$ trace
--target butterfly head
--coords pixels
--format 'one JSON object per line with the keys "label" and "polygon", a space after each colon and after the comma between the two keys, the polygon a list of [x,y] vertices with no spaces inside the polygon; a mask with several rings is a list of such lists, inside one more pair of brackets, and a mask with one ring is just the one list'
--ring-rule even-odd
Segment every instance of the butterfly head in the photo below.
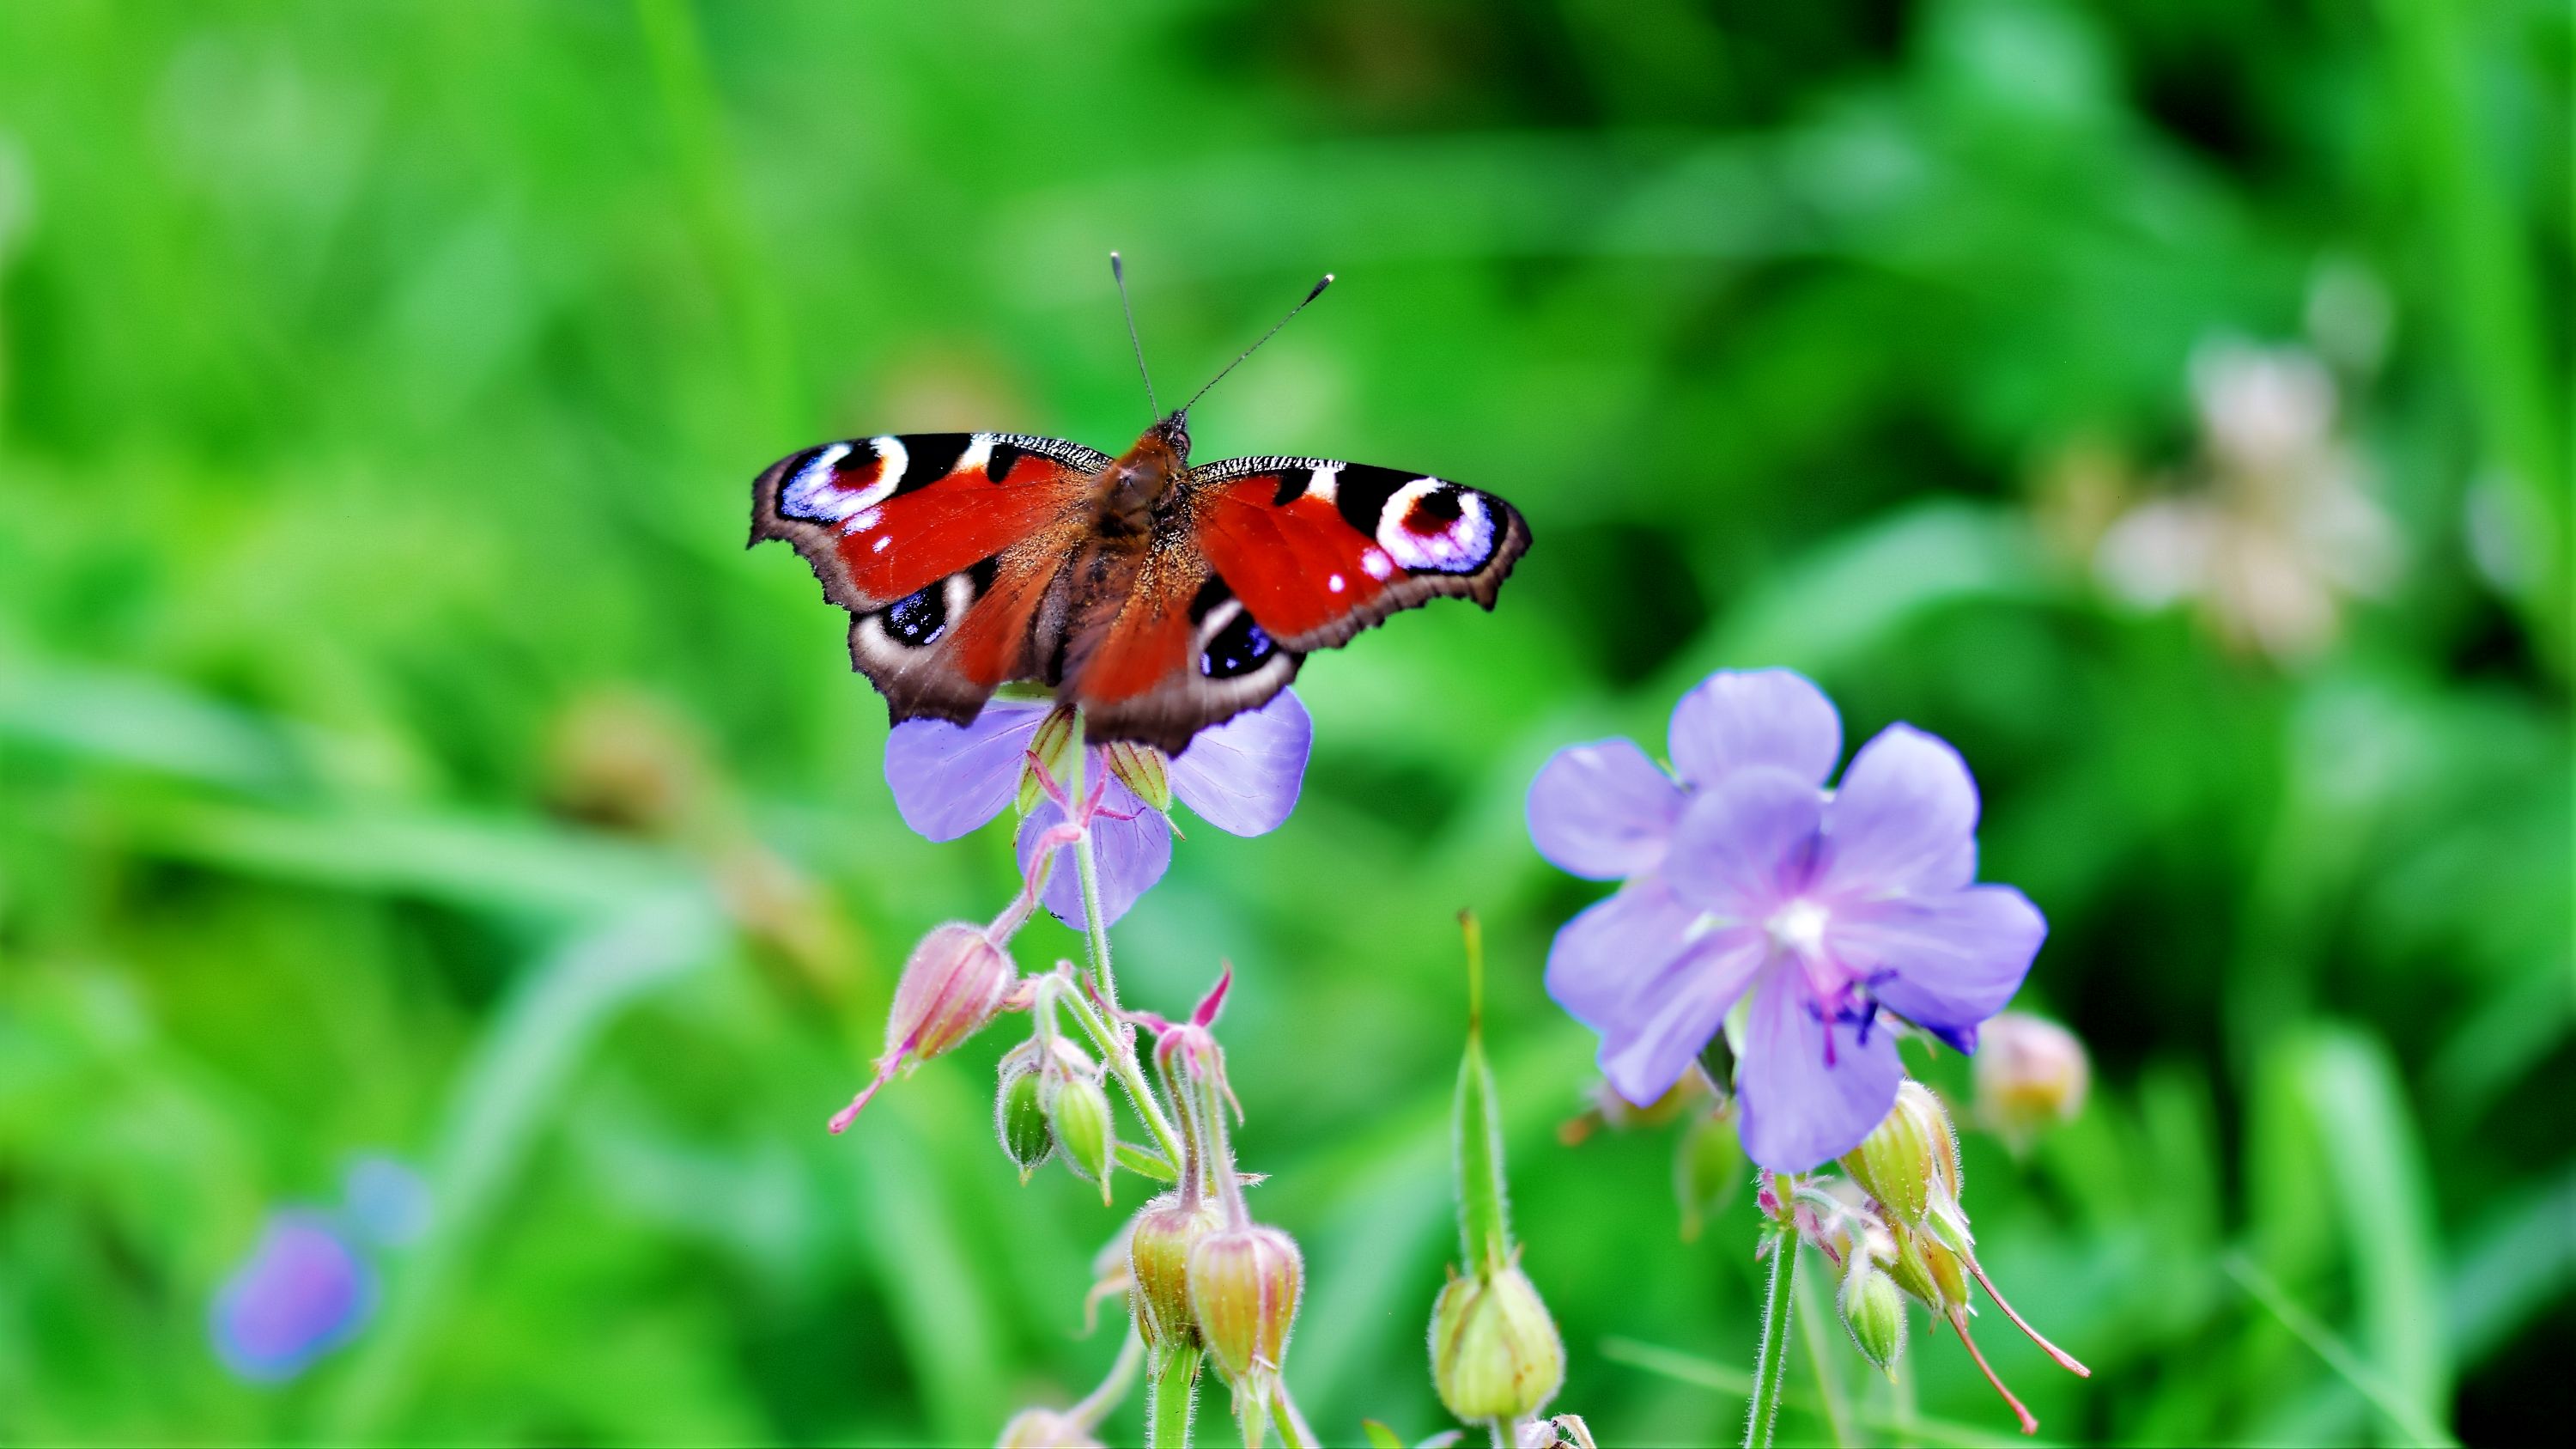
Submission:
{"label": "butterfly head", "polygon": [[1152,423],[1128,451],[1112,463],[1102,476],[1101,511],[1102,527],[1115,534],[1144,534],[1150,530],[1154,508],[1187,471],[1190,442],[1185,411],[1177,411]]}

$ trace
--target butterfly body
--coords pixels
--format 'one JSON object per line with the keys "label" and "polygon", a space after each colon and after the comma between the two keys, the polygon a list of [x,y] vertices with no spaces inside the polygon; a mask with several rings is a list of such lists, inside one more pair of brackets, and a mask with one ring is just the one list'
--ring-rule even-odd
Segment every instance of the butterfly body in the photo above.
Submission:
{"label": "butterfly body", "polygon": [[1500,497],[1424,475],[1314,458],[1256,457],[1192,466],[1185,414],[1170,414],[1116,458],[1063,440],[1004,433],[886,435],[807,448],[774,464],[755,481],[752,541],[784,537],[809,561],[830,601],[850,610],[852,663],[881,689],[895,721],[922,716],[969,722],[1001,684],[1035,681],[1081,707],[1094,740],[1138,740],[1178,754],[1198,731],[1266,701],[1293,678],[1308,651],[1336,646],[1395,611],[1445,594],[1472,597],[1487,607],[1529,540],[1526,522]]}

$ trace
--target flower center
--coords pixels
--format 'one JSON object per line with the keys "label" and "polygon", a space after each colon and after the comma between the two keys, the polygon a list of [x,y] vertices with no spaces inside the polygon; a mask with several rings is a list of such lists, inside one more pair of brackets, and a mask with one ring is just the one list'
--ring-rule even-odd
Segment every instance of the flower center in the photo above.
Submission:
{"label": "flower center", "polygon": [[1829,917],[1825,908],[1811,901],[1802,898],[1790,901],[1769,918],[1766,927],[1775,954],[1792,955],[1811,960],[1821,954],[1825,931]]}

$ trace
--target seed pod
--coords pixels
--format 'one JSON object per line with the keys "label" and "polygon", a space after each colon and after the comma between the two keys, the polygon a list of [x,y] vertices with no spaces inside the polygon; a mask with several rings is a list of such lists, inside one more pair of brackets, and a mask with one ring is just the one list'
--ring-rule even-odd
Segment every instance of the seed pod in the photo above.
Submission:
{"label": "seed pod", "polygon": [[1856,1349],[1875,1367],[1892,1376],[1894,1364],[1904,1350],[1907,1326],[1902,1294],[1888,1273],[1864,1256],[1856,1259],[1844,1276],[1835,1305]]}
{"label": "seed pod", "polygon": [[1302,1283],[1302,1260],[1294,1241],[1276,1228],[1251,1226],[1218,1230],[1200,1239],[1189,1254],[1190,1299],[1204,1340],[1225,1376],[1242,1391],[1260,1392],[1264,1376],[1278,1371],[1299,1303]]}
{"label": "seed pod", "polygon": [[1434,1383],[1442,1403],[1458,1418],[1474,1423],[1498,1419],[1514,1422],[1533,1416],[1551,1400],[1562,1385],[1565,1357],[1561,1338],[1533,1284],[1515,1263],[1502,1268],[1489,1279],[1471,1275],[1450,1279],[1435,1304],[1430,1337]]}
{"label": "seed pod", "polygon": [[1151,1200],[1137,1216],[1129,1244],[1136,1322],[1149,1348],[1200,1346],[1202,1341],[1189,1290],[1189,1256],[1199,1241],[1223,1225],[1223,1208],[1212,1198],[1185,1205],[1177,1193],[1165,1193]]}

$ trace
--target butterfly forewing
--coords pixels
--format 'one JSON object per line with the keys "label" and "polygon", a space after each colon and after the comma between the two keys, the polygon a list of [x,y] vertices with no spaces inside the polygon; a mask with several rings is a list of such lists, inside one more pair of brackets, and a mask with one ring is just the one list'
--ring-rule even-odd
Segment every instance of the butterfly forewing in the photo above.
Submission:
{"label": "butterfly forewing", "polygon": [[852,663],[881,688],[896,719],[925,715],[971,720],[995,687],[1025,672],[1030,625],[1068,532],[1078,528],[1090,481],[1110,460],[1094,450],[1059,439],[1004,433],[897,434],[845,440],[791,454],[763,472],[755,483],[753,539],[785,538],[808,560],[830,601],[852,611]]}

